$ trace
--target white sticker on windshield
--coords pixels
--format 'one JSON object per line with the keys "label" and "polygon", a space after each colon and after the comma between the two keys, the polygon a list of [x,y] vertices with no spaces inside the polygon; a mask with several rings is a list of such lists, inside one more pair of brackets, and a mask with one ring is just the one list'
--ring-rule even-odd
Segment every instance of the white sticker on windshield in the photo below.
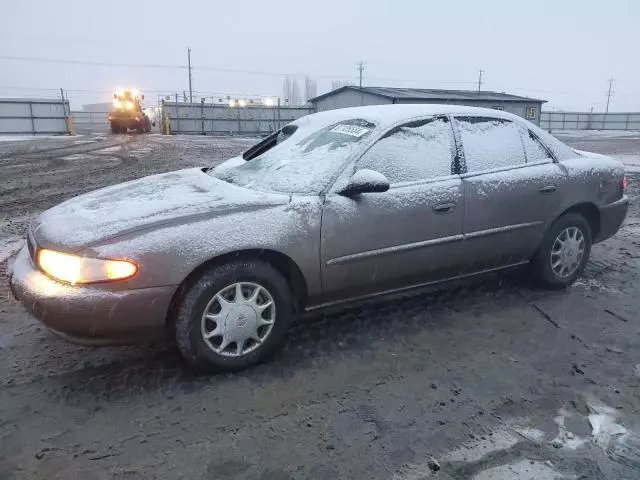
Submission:
{"label": "white sticker on windshield", "polygon": [[355,125],[350,125],[342,124],[338,125],[331,130],[331,132],[344,134],[358,138],[363,136],[368,133],[370,129],[363,127]]}

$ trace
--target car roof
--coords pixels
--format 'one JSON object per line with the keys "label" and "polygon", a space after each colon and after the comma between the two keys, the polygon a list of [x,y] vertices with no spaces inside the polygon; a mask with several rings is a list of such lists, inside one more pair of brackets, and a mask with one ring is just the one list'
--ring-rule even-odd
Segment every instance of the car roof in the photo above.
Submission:
{"label": "car roof", "polygon": [[414,118],[438,115],[480,115],[517,121],[522,121],[521,117],[502,111],[484,108],[455,105],[427,104],[391,104],[387,105],[364,106],[336,109],[312,114],[295,121],[294,124],[304,123],[322,125],[329,125],[342,121],[353,119],[363,119],[377,124],[379,128],[387,128],[405,120],[410,120]]}

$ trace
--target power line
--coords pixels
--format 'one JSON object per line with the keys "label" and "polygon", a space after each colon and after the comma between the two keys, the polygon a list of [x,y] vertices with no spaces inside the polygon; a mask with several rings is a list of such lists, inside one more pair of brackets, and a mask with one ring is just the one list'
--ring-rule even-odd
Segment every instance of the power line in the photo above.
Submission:
{"label": "power line", "polygon": [[[67,64],[87,66],[108,67],[135,68],[166,69],[175,69],[188,70],[189,66],[173,64],[141,64],[110,62],[105,62],[84,60],[60,59],[26,56],[20,56],[0,55],[0,60],[20,61],[25,62]],[[337,74],[318,74],[283,72],[275,72],[247,69],[235,69],[207,66],[192,66],[191,70],[210,71],[251,75],[257,75],[277,77],[282,77],[287,75],[298,76],[312,76],[316,78],[327,79],[333,79],[343,77],[345,75]],[[383,77],[371,76],[368,78],[384,81],[418,82],[425,83],[450,84],[475,84],[475,82],[465,81],[459,81],[399,78],[393,77]]]}
{"label": "power line", "polygon": [[0,55],[0,59],[7,60],[33,62],[66,64],[83,65],[98,66],[115,67],[138,68],[166,68],[183,69],[187,67],[180,65],[154,64],[134,64],[124,63],[102,62],[81,60],[61,59],[53,59],[38,57],[16,56]]}

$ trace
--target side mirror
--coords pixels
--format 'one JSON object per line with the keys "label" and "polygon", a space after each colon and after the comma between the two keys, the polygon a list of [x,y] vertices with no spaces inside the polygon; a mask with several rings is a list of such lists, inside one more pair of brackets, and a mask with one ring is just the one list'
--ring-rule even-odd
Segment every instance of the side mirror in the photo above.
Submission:
{"label": "side mirror", "polygon": [[114,100],[115,99],[119,98],[117,97],[117,93],[114,93],[113,96]]}
{"label": "side mirror", "polygon": [[351,178],[348,183],[347,186],[338,192],[340,195],[347,196],[354,196],[364,193],[385,192],[390,188],[390,184],[387,178],[382,174],[376,171],[368,169],[363,169],[357,171]]}
{"label": "side mirror", "polygon": [[144,94],[141,95],[141,100],[144,100],[145,96],[144,98]]}

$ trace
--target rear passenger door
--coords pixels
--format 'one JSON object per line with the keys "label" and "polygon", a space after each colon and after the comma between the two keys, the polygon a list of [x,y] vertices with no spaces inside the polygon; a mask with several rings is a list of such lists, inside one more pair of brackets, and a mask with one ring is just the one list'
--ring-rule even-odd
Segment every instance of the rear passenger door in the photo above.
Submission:
{"label": "rear passenger door", "polygon": [[566,179],[566,173],[534,135],[518,123],[498,118],[475,116],[455,117],[454,128],[463,153],[461,161],[461,167],[465,198],[464,230],[465,240],[465,256],[468,261],[468,270],[474,272],[523,262],[529,259],[541,241],[545,222],[555,213],[560,204]]}

